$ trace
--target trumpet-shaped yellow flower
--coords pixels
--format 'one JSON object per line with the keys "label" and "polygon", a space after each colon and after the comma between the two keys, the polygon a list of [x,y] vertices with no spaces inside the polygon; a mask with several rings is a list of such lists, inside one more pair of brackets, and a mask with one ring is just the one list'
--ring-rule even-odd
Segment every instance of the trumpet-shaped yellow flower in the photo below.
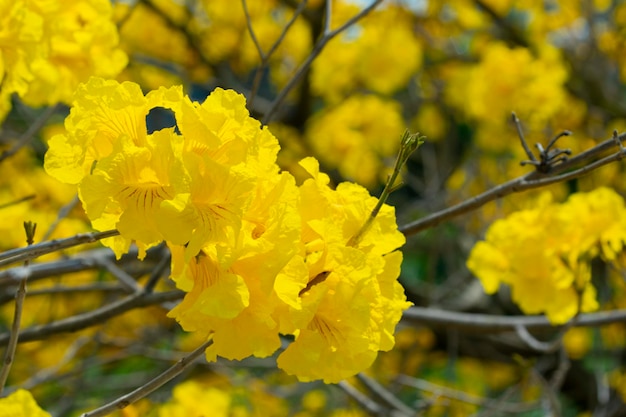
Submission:
{"label": "trumpet-shaped yellow flower", "polygon": [[550,321],[557,324],[564,323],[579,312],[591,311],[598,308],[595,289],[591,283],[591,273],[589,262],[595,257],[600,256],[611,262],[622,249],[626,240],[626,210],[623,199],[609,188],[600,188],[589,193],[573,194],[565,204],[547,204],[538,208],[517,212],[504,219],[496,221],[488,230],[485,241],[477,242],[467,262],[467,267],[477,275],[487,293],[496,293],[501,283],[511,286],[512,298],[526,314],[545,313]]}
{"label": "trumpet-shaped yellow flower", "polygon": [[165,105],[178,96],[182,97],[182,89],[158,90],[145,97],[138,85],[130,82],[119,83],[115,81],[93,77],[87,83],[80,85],[76,91],[70,114],[64,121],[67,133],[53,136],[48,143],[49,149],[45,158],[44,167],[49,174],[63,182],[77,185],[91,170],[94,162],[110,155],[116,143],[123,137],[129,138],[135,146],[141,147],[145,145],[147,136],[146,117],[152,108]]}
{"label": "trumpet-shaped yellow flower", "polygon": [[44,20],[44,39],[46,43],[46,53],[32,62],[31,69],[34,77],[29,85],[27,93],[21,97],[30,106],[52,105],[60,102],[69,104],[79,83],[87,81],[92,75],[107,78],[115,78],[127,64],[127,56],[118,46],[119,40],[117,29],[112,20],[112,8],[110,0],[80,0],[70,2],[54,1],[38,8]]}
{"label": "trumpet-shaped yellow flower", "polygon": [[393,346],[393,332],[403,310],[409,306],[397,278],[402,257],[401,253],[393,251],[404,243],[404,237],[397,230],[393,208],[385,205],[369,230],[354,247],[350,246],[351,239],[363,226],[376,202],[363,187],[345,182],[334,190],[328,187],[328,177],[320,172],[316,161],[310,157],[301,163],[313,177],[301,185],[302,242],[304,246],[303,263],[308,272],[303,283],[300,276],[292,277],[300,287],[298,304],[290,308],[290,314],[280,315],[282,331],[290,329],[297,339],[278,358],[278,366],[302,380],[323,379],[327,382],[337,382],[368,367],[376,357],[379,350],[390,350]]}
{"label": "trumpet-shaped yellow flower", "polygon": [[[300,234],[300,217],[297,210],[298,192],[293,179],[288,173],[261,182],[242,219],[241,231],[234,246],[216,245],[202,249],[211,254],[211,274],[205,278],[189,267],[187,274],[183,275],[178,272],[179,268],[173,269],[173,278],[179,287],[189,292],[184,301],[169,313],[187,330],[197,330],[213,333],[213,344],[207,351],[207,358],[212,359],[218,356],[234,359],[242,359],[250,355],[267,356],[273,353],[280,345],[278,324],[272,316],[280,300],[273,292],[277,275],[288,263],[297,252]],[[228,305],[210,310],[211,306],[223,303],[225,298],[230,300]],[[180,249],[178,253],[177,258],[182,258],[184,250]],[[299,288],[292,288],[296,295]]]}
{"label": "trumpet-shaped yellow flower", "polygon": [[98,161],[90,175],[85,177],[79,185],[79,195],[88,216],[96,228],[100,230],[118,229],[120,236],[112,238],[115,243],[117,257],[127,251],[132,241],[136,242],[142,251],[160,242],[163,238],[157,222],[157,215],[163,202],[173,199],[177,192],[186,190],[189,180],[181,161],[182,137],[174,133],[173,129],[164,129],[146,137],[146,146],[142,147],[135,145],[130,137],[124,135],[116,142],[110,155]]}

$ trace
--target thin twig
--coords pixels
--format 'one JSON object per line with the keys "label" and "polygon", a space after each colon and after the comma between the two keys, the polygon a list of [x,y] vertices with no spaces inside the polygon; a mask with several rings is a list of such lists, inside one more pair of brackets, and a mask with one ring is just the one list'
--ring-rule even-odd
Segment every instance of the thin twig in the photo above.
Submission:
{"label": "thin twig", "polygon": [[[544,316],[506,316],[449,311],[414,306],[404,311],[402,319],[403,323],[427,326],[433,328],[454,328],[465,332],[484,333],[498,333],[510,331],[515,331],[516,326],[520,325],[531,331],[539,331],[552,330],[559,327],[554,325]],[[572,325],[574,327],[593,327],[626,321],[626,309],[614,310],[580,314]]]}
{"label": "thin twig", "polygon": [[562,341],[563,331],[554,340],[547,342],[541,341],[534,337],[526,328],[526,327],[518,323],[515,327],[515,332],[520,338],[525,343],[531,348],[536,351],[544,353],[551,353],[555,351],[560,348]]}
{"label": "thin twig", "polygon": [[158,281],[170,265],[171,255],[170,251],[164,247],[161,252],[163,254],[159,262],[153,269],[148,280],[143,289],[143,291],[147,293],[151,293],[156,285]]}
{"label": "thin twig", "polygon": [[174,365],[149,382],[133,391],[95,410],[82,414],[82,417],[95,417],[104,416],[116,410],[120,410],[137,401],[145,397],[171,380],[180,374],[192,365],[196,359],[200,357],[204,352],[212,343],[212,338],[209,339],[185,357],[181,359]]}
{"label": "thin twig", "polygon": [[97,264],[113,275],[126,290],[131,293],[141,291],[142,287],[138,284],[135,278],[134,278],[110,260],[106,258],[101,258],[96,260]]}
{"label": "thin twig", "polygon": [[438,396],[451,399],[469,404],[496,409],[500,412],[515,413],[521,413],[537,409],[538,405],[536,402],[532,403],[508,403],[497,400],[475,396],[467,393],[463,391],[439,385],[420,379],[401,374],[395,379],[398,383],[415,388],[419,390],[428,392]]}
{"label": "thin twig", "polygon": [[[262,122],[265,126],[271,121],[275,113],[284,100],[300,79],[306,72],[314,60],[322,51],[328,42],[364,17],[380,4],[384,0],[375,0],[369,5],[338,28],[334,30],[329,30],[330,26],[327,23],[325,32],[315,45],[312,52],[300,66],[280,92],[269,108],[264,117]],[[327,16],[327,22],[331,17]]]}
{"label": "thin twig", "polygon": [[51,116],[55,113],[58,108],[58,105],[48,107],[39,117],[38,117],[32,122],[26,132],[24,132],[13,146],[13,147],[3,152],[0,156],[0,162],[1,162],[10,157],[16,153],[23,147],[27,145],[34,137],[37,132],[42,128]]}
{"label": "thin twig", "polygon": [[17,262],[35,258],[46,254],[76,246],[95,242],[107,238],[119,235],[118,230],[109,230],[109,231],[86,233],[82,233],[68,238],[52,240],[29,246],[29,247],[13,249],[0,253],[0,267]]}
{"label": "thin twig", "polygon": [[65,205],[60,209],[54,222],[50,226],[44,235],[41,240],[44,241],[48,240],[56,228],[63,219],[67,217],[73,208],[78,204],[79,200],[78,195],[75,195],[71,201]]}
{"label": "thin twig", "polygon": [[[134,309],[160,304],[165,302],[179,300],[183,298],[184,294],[182,291],[167,291],[169,292],[147,293],[136,293],[105,306],[80,314],[42,325],[37,325],[24,329],[20,334],[19,343],[45,339],[51,335],[68,332],[73,332],[101,324],[105,321]],[[9,334],[5,333],[0,333],[0,346],[8,344]]]}
{"label": "thin twig", "polygon": [[[27,274],[30,282],[56,275],[65,275],[76,272],[98,269],[100,260],[107,259],[111,261],[115,261],[115,255],[109,248],[102,247],[81,252],[69,258],[64,258],[46,262],[30,264],[28,268],[22,266],[14,267],[0,271],[0,288],[16,285],[23,275]],[[125,266],[129,265],[136,270],[139,268],[144,274],[150,272],[156,263],[163,257],[159,247],[149,248],[146,256],[141,262],[137,258],[138,249],[132,246],[128,251],[121,259],[116,261],[116,264]]]}
{"label": "thin twig", "polygon": [[249,34],[256,48],[261,60],[265,60],[265,54],[255,33],[252,24],[252,20],[247,4],[247,0],[241,0],[244,13]]}
{"label": "thin twig", "polygon": [[[19,286],[15,298],[14,316],[12,325],[2,367],[0,370],[0,396],[2,395],[14,358],[19,338],[23,306],[26,294],[27,275],[25,274],[19,282]],[[29,221],[24,223],[24,227],[26,235],[26,242],[28,246],[33,245],[36,228],[36,224]],[[30,260],[26,260],[23,265],[28,268]]]}
{"label": "thin twig", "polygon": [[364,409],[369,413],[373,415],[378,415],[383,412],[383,408],[375,401],[373,400],[346,381],[340,381],[337,385],[348,395],[353,399]]}
{"label": "thin twig", "polygon": [[351,237],[346,246],[356,246],[364,235],[370,228],[384,204],[387,200],[392,192],[396,189],[396,181],[401,171],[411,154],[421,146],[424,142],[424,137],[418,133],[412,134],[407,130],[402,134],[400,149],[397,156],[392,173],[388,178],[385,186],[375,206],[364,224],[355,235]]}
{"label": "thin twig", "polygon": [[530,161],[537,162],[536,157],[530,149],[526,140],[524,136],[522,127],[519,119],[513,111],[512,116],[512,120],[515,126],[522,146],[526,154]]}
{"label": "thin twig", "polygon": [[3,209],[27,201],[34,199],[37,195],[31,194],[6,203],[0,204],[0,209]]}
{"label": "thin twig", "polygon": [[[79,285],[74,286],[56,285],[52,287],[28,291],[29,299],[36,296],[61,295],[77,294],[93,292],[104,293],[122,294],[127,292],[123,287],[116,283],[100,282],[96,282],[91,284]],[[0,295],[0,305],[4,304],[14,297],[9,298],[8,296]]]}
{"label": "thin twig", "polygon": [[357,379],[373,394],[388,406],[392,410],[396,411],[396,414],[406,416],[411,416],[415,414],[414,410],[403,402],[391,392],[374,379],[362,373],[357,374]]}
{"label": "thin twig", "polygon": [[242,0],[248,30],[258,52],[261,62],[259,66],[256,70],[251,91],[247,101],[249,108],[253,108],[254,101],[259,89],[262,76],[269,62],[269,60],[273,54],[277,49],[284,39],[287,33],[292,26],[305,9],[308,0],[301,1],[293,14],[291,18],[283,28],[278,38],[271,46],[267,53],[264,52],[253,29],[251,16],[250,16],[246,0]]}

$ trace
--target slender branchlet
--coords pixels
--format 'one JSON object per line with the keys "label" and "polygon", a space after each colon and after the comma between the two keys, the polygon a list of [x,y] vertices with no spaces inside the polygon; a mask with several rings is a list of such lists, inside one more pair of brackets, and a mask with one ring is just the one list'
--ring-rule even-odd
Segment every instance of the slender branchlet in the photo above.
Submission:
{"label": "slender branchlet", "polygon": [[422,136],[418,133],[411,133],[407,130],[402,134],[400,149],[398,153],[392,173],[388,177],[386,184],[376,205],[367,220],[361,228],[348,242],[347,246],[356,246],[364,235],[369,229],[383,206],[392,192],[398,188],[399,184],[395,183],[403,167],[412,153],[418,149],[424,142],[425,136]]}
{"label": "slender branchlet", "polygon": [[[0,370],[0,396],[1,396],[5,386],[14,358],[18,342],[23,306],[26,294],[26,283],[28,275],[24,274],[19,283],[15,298],[15,303],[14,316],[11,331],[2,366]],[[30,221],[24,221],[24,227],[26,238],[26,242],[28,246],[33,244],[37,224]],[[28,259],[23,262],[25,267],[29,266],[30,261]]]}

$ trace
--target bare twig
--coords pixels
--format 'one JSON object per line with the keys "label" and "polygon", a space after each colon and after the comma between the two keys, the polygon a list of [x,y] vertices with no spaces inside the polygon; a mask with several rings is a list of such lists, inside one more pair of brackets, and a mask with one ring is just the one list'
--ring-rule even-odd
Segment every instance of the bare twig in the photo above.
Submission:
{"label": "bare twig", "polygon": [[360,372],[357,376],[358,380],[374,395],[387,405],[387,407],[394,411],[397,415],[408,416],[412,416],[415,414],[415,410],[408,406],[391,392],[375,380]]}
{"label": "bare twig", "polygon": [[[51,335],[68,332],[73,332],[100,324],[109,319],[120,315],[128,311],[135,309],[159,304],[170,301],[180,300],[185,294],[181,291],[167,291],[169,292],[147,293],[135,293],[127,297],[91,311],[66,318],[48,324],[32,326],[21,331],[19,343],[45,339]],[[0,346],[8,344],[9,336],[6,332],[0,335]]]}
{"label": "bare twig", "polygon": [[[623,159],[626,155],[626,151],[621,149],[614,153],[592,162],[596,158],[616,145],[616,140],[612,138],[599,144],[592,148],[562,162],[552,167],[548,173],[534,171],[494,187],[476,196],[451,207],[446,208],[415,221],[400,226],[399,230],[407,236],[413,235],[437,225],[442,222],[477,209],[490,202],[516,192],[519,192],[573,179],[584,175],[610,163]],[[626,134],[620,134],[617,142],[623,142],[626,138]],[[579,169],[568,170],[583,165]]]}
{"label": "bare twig", "polygon": [[6,203],[0,204],[0,209],[6,208],[20,203],[34,199],[37,195],[31,194]]}
{"label": "bare twig", "polygon": [[[515,331],[516,326],[522,326],[528,330],[533,331],[548,330],[558,328],[549,322],[545,316],[502,316],[448,311],[414,306],[403,312],[402,322],[423,325],[435,328],[452,328],[467,332],[482,333],[497,333],[509,331]],[[572,325],[574,327],[593,327],[626,321],[626,309],[580,314]]]}
{"label": "bare twig", "polygon": [[432,383],[425,380],[416,378],[401,374],[395,379],[399,383],[405,385],[434,394],[438,396],[451,399],[469,404],[496,409],[500,412],[515,413],[521,413],[537,409],[538,405],[536,402],[528,403],[508,403],[497,400],[475,396],[462,391]]}
{"label": "bare twig", "polygon": [[[79,285],[74,286],[56,285],[52,287],[28,291],[29,299],[36,296],[77,294],[94,292],[103,294],[106,293],[118,293],[122,294],[127,292],[123,287],[116,283],[100,282],[96,282],[91,284]],[[10,301],[10,298],[0,294],[0,305]]]}
{"label": "bare twig", "polygon": [[258,91],[263,73],[269,62],[269,60],[284,39],[288,31],[305,9],[308,0],[301,1],[290,19],[282,30],[279,36],[269,49],[267,53],[264,52],[253,29],[251,16],[250,16],[246,0],[242,0],[242,4],[249,33],[258,52],[261,62],[255,73],[253,84],[250,94],[247,101],[249,107],[253,109],[253,104]]}
{"label": "bare twig", "polygon": [[71,201],[65,205],[60,209],[54,222],[51,224],[41,240],[44,241],[48,240],[58,225],[71,211],[78,203],[79,201],[78,195],[75,195]]}
{"label": "bare twig", "polygon": [[[98,269],[102,259],[106,259],[110,261],[115,261],[115,254],[108,248],[103,247],[81,252],[69,258],[65,258],[46,262],[30,264],[27,269],[23,266],[14,267],[0,271],[0,288],[16,285],[23,275],[27,274],[30,282],[56,275],[61,275],[89,270]],[[163,258],[160,247],[150,248],[147,252],[146,256],[141,262],[137,258],[138,249],[132,246],[128,252],[119,260],[115,263],[126,267],[134,265],[135,270],[139,265],[146,273],[151,272],[155,262]]]}
{"label": "bare twig", "polygon": [[531,348],[536,351],[546,353],[551,353],[555,351],[561,347],[562,341],[563,332],[560,332],[558,336],[553,340],[549,342],[545,342],[541,341],[536,338],[522,325],[518,323],[515,326],[515,331],[518,336]]}
{"label": "bare twig", "polygon": [[153,269],[148,280],[143,289],[143,291],[147,293],[151,293],[156,285],[158,281],[168,268],[170,266],[171,254],[169,250],[163,247],[161,251],[162,255],[161,259],[159,262]]}
{"label": "bare twig", "polygon": [[0,267],[17,262],[35,258],[46,254],[76,246],[95,242],[107,238],[119,235],[118,230],[111,230],[102,232],[82,233],[69,238],[57,239],[32,245],[28,247],[15,249],[4,252],[0,254]]}
{"label": "bare twig", "polygon": [[[20,281],[18,289],[16,293],[15,300],[14,317],[5,354],[3,363],[0,369],[0,395],[2,395],[5,386],[14,358],[19,338],[23,305],[26,294],[27,275],[24,275]],[[28,246],[33,245],[36,228],[36,224],[26,220],[24,226],[26,237],[26,242]],[[24,266],[29,267],[29,260],[26,260]]]}
{"label": "bare twig", "polygon": [[42,128],[51,116],[55,113],[59,106],[52,106],[44,110],[43,113],[32,122],[26,132],[24,132],[13,146],[13,147],[3,152],[0,156],[0,162],[1,162],[10,157],[16,153],[23,147],[27,145],[34,137],[37,132]]}
{"label": "bare twig", "polygon": [[180,374],[192,365],[204,352],[212,343],[212,338],[209,339],[185,357],[181,359],[174,365],[158,376],[144,385],[129,393],[95,410],[82,414],[82,417],[95,417],[104,416],[116,410],[122,409],[148,395],[168,382]]}
{"label": "bare twig", "polygon": [[535,162],[537,161],[536,157],[530,149],[524,135],[520,120],[513,111],[512,116],[512,120],[516,128],[522,146],[526,154],[530,161]]}
{"label": "bare twig", "polygon": [[139,286],[136,280],[125,271],[118,266],[110,260],[105,258],[101,258],[97,260],[97,264],[113,275],[126,290],[131,293],[141,291],[141,286]]}
{"label": "bare twig", "polygon": [[329,22],[330,18],[327,11],[325,30],[322,36],[314,46],[313,50],[297,70],[280,92],[264,116],[262,123],[266,125],[271,121],[275,113],[284,100],[300,79],[306,72],[314,60],[322,51],[328,42],[364,17],[380,4],[384,0],[374,0],[372,3],[335,30],[330,30],[330,26]]}
{"label": "bare twig", "polygon": [[384,410],[382,406],[357,389],[352,385],[346,381],[340,381],[337,385],[348,395],[353,399],[365,410],[369,413],[373,415],[380,415]]}

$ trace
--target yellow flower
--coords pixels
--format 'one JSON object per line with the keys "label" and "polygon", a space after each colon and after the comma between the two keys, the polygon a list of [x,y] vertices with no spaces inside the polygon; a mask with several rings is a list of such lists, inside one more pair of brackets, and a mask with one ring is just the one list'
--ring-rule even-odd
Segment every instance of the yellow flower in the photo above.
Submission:
{"label": "yellow flower", "polygon": [[384,100],[372,95],[357,95],[349,98],[337,106],[329,109],[315,116],[307,126],[306,136],[313,149],[323,162],[331,168],[338,168],[343,177],[369,187],[374,186],[383,179],[386,166],[393,164],[393,158],[399,149],[399,141],[393,139],[401,135],[404,125],[399,104],[390,100]]}
{"label": "yellow flower", "polygon": [[[375,92],[388,95],[405,86],[422,63],[422,48],[413,32],[411,14],[405,9],[392,5],[386,7],[375,10],[363,19],[349,32],[332,40],[312,65],[312,91],[331,102],[337,102],[357,89],[363,86]],[[332,26],[336,27],[358,12],[358,7],[351,3],[342,1],[333,3],[333,13]]]}
{"label": "yellow flower", "polygon": [[[335,190],[328,188],[328,177],[320,172],[316,161],[309,157],[301,163],[312,177],[301,186],[302,241],[305,251],[301,262],[307,270],[308,281],[302,281],[301,275],[292,276],[294,285],[300,285],[298,302],[290,304],[289,313],[280,314],[281,331],[295,334],[295,341],[278,357],[278,366],[302,380],[322,379],[326,382],[336,382],[367,368],[377,356],[379,350],[389,350],[394,346],[393,332],[403,310],[409,306],[397,278],[402,257],[401,252],[393,251],[404,243],[404,237],[397,230],[393,208],[385,205],[369,230],[356,247],[346,246],[364,224],[376,202],[365,189],[355,184],[343,183]],[[288,282],[289,277],[282,277],[280,283]],[[300,275],[302,269],[295,268]]]}
{"label": "yellow flower", "polygon": [[44,22],[42,17],[32,6],[33,2],[2,0],[0,4],[0,26],[2,30],[0,34],[0,120],[4,119],[11,107],[11,94],[16,93],[22,95],[27,92],[29,83],[34,78],[31,69],[32,62],[46,53],[43,40],[44,32]]}
{"label": "yellow flower", "polygon": [[[191,331],[213,332],[214,343],[207,351],[207,358],[213,360],[218,356],[234,359],[242,359],[250,355],[267,356],[273,353],[280,345],[277,322],[272,316],[275,310],[282,302],[274,292],[276,277],[297,252],[300,233],[300,217],[297,211],[298,192],[293,179],[288,173],[283,174],[260,182],[241,219],[241,230],[232,246],[217,244],[205,247],[202,255],[193,259],[189,265],[181,268],[176,266],[180,262],[175,262],[172,276],[179,287],[188,292],[184,301],[170,312],[170,316],[176,318],[184,329]],[[184,248],[173,251],[176,260],[182,258]],[[201,263],[207,266],[193,270],[194,265]],[[291,287],[297,296],[298,287]],[[179,271],[188,268],[184,274]]]}
{"label": "yellow flower", "polygon": [[115,78],[127,64],[127,56],[118,46],[118,37],[117,28],[113,22],[111,2],[107,0],[79,0],[68,3],[56,1],[47,3],[46,7],[38,8],[44,20],[44,38],[47,42],[47,53],[32,62],[31,68],[34,78],[29,85],[27,93],[22,96],[25,102],[31,106],[52,105],[59,102],[70,104],[75,90],[79,83],[87,81],[91,76]]}
{"label": "yellow flower", "polygon": [[541,207],[516,212],[504,219],[494,222],[487,232],[485,240],[477,243],[471,253],[467,263],[468,268],[480,278],[486,293],[495,293],[501,283],[510,285],[513,299],[525,313],[532,314],[545,313],[550,321],[556,324],[564,323],[578,313],[579,302],[581,313],[598,309],[595,289],[591,283],[590,260],[600,255],[607,261],[613,261],[626,243],[626,210],[623,199],[609,188],[600,188],[589,193],[575,193],[563,204],[545,204]]}
{"label": "yellow flower", "polygon": [[547,45],[540,48],[536,57],[527,48],[510,48],[501,43],[491,42],[482,50],[479,63],[462,67],[452,71],[446,92],[446,100],[469,116],[481,122],[502,126],[510,119],[510,112],[514,110],[521,119],[533,129],[539,129],[564,106],[567,98],[564,84],[569,75],[557,49]]}
{"label": "yellow flower", "polygon": [[163,202],[172,199],[180,191],[187,190],[189,179],[181,161],[182,137],[174,133],[173,129],[164,129],[146,137],[145,146],[137,146],[129,136],[123,136],[116,142],[111,154],[98,161],[90,175],[85,177],[79,185],[79,195],[84,208],[94,227],[99,230],[118,229],[120,236],[111,238],[118,257],[127,251],[133,240],[140,247],[140,258],[143,258],[144,250],[160,242],[164,238],[160,232],[157,215]]}
{"label": "yellow flower", "polygon": [[3,29],[0,35],[0,68],[1,72],[0,105],[0,120],[10,109],[10,95],[15,92],[27,103],[33,106],[50,105],[59,102],[69,103],[78,84],[85,81],[91,76],[116,77],[126,64],[127,56],[117,48],[118,39],[117,30],[112,21],[111,3],[107,0],[84,0],[67,3],[40,0],[32,1],[0,1],[0,25]]}
{"label": "yellow flower", "polygon": [[115,81],[94,77],[77,88],[70,114],[65,121],[67,133],[54,136],[48,141],[49,148],[45,158],[44,167],[49,174],[63,182],[77,184],[91,171],[93,163],[111,154],[115,143],[123,137],[129,137],[136,146],[144,146],[147,136],[146,117],[151,109],[156,107],[168,97],[179,95],[182,99],[182,89],[158,90],[145,97],[137,84],[129,82],[119,83]]}
{"label": "yellow flower", "polygon": [[227,417],[230,415],[231,401],[230,394],[222,390],[216,388],[204,386],[198,382],[191,380],[182,383],[176,386],[173,391],[173,397],[169,402],[159,407],[158,412],[158,417],[184,417],[200,415],[208,415],[218,417]]}
{"label": "yellow flower", "polygon": [[30,392],[22,389],[20,389],[4,398],[0,398],[0,417],[50,417],[50,414],[42,410],[35,401]]}

